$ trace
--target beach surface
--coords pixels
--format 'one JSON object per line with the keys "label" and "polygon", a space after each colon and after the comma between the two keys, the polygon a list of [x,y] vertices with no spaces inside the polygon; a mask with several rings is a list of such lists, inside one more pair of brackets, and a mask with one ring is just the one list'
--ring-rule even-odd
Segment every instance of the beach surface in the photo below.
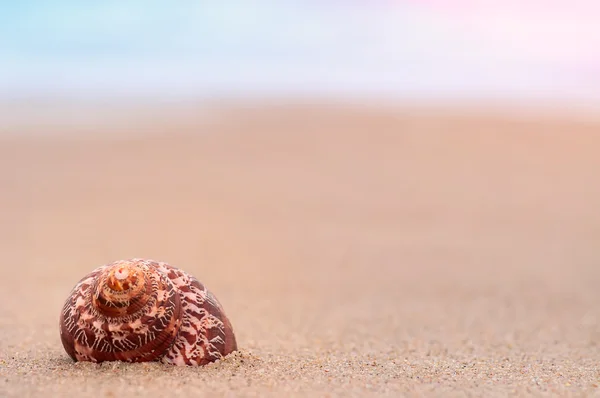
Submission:
{"label": "beach surface", "polygon": [[[208,107],[190,104],[131,110],[53,109],[22,104],[6,112],[0,122],[0,397],[304,396],[308,397],[395,396],[600,396],[600,120],[552,115],[514,116],[481,112],[309,105]],[[199,369],[155,364],[73,363],[60,344],[58,321],[63,302],[79,279],[98,265],[135,256],[165,261],[196,276],[219,298],[234,327],[240,350],[223,360]]]}

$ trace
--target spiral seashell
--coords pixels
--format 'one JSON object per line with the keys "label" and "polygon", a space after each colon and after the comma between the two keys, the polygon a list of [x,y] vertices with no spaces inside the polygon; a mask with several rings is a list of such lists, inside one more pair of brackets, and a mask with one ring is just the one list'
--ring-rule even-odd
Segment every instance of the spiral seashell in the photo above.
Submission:
{"label": "spiral seashell", "polygon": [[230,322],[217,298],[194,277],[166,263],[145,259],[134,258],[127,260],[120,260],[97,268],[81,279],[73,289],[63,306],[60,316],[60,333],[62,344],[72,360],[97,362],[112,361],[140,362],[155,361],[181,366],[186,365],[193,366],[204,365],[224,357],[237,349],[236,339]]}

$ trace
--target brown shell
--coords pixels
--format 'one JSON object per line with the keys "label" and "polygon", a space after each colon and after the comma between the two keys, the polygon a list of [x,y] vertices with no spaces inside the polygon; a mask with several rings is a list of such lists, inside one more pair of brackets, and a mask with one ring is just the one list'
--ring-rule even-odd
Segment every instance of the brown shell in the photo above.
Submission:
{"label": "brown shell", "polygon": [[128,260],[121,260],[99,267],[81,279],[73,289],[65,303],[60,315],[60,334],[62,343],[69,356],[76,361],[100,362],[117,360],[131,362],[160,361],[176,365],[204,365],[221,358],[237,349],[236,339],[231,325],[216,297],[195,278],[181,270],[162,262],[136,258]]}

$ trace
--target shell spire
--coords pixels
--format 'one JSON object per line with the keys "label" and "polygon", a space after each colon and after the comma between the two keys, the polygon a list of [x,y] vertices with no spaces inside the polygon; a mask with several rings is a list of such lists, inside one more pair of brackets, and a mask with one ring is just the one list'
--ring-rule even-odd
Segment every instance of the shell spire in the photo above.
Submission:
{"label": "shell spire", "polygon": [[65,302],[59,319],[61,340],[68,355],[74,360],[98,362],[119,360],[128,362],[159,361],[176,365],[203,365],[221,358],[237,349],[236,339],[230,322],[217,299],[195,277],[165,263],[142,259],[118,260],[97,268],[80,280]]}

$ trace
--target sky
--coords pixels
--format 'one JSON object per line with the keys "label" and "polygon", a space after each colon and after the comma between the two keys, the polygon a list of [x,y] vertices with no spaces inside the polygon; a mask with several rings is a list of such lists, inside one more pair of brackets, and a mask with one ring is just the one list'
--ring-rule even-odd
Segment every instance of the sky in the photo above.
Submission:
{"label": "sky", "polygon": [[0,97],[70,96],[81,97],[201,97],[217,95],[242,96],[278,94],[362,96],[369,95],[409,98],[507,98],[566,99],[570,101],[600,101],[600,2],[596,0],[487,0],[393,0],[217,1],[96,0],[84,1],[0,0]]}

